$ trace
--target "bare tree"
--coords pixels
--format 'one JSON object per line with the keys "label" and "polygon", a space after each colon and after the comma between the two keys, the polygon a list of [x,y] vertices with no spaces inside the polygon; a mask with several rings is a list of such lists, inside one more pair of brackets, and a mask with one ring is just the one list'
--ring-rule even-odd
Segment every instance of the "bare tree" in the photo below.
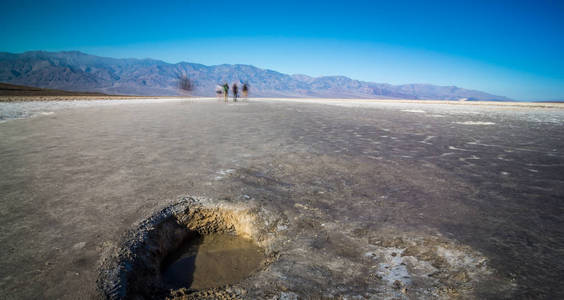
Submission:
{"label": "bare tree", "polygon": [[187,75],[183,74],[184,75],[180,75],[178,79],[178,88],[184,91],[189,92],[193,91],[194,87],[194,84]]}

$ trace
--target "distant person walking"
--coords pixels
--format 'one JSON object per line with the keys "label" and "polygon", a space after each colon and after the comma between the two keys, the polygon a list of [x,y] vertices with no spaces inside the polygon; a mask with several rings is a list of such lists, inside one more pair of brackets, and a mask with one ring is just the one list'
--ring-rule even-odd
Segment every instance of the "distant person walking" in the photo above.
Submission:
{"label": "distant person walking", "polygon": [[244,99],[247,99],[248,97],[249,87],[247,83],[245,82],[244,84],[243,82],[242,91]]}
{"label": "distant person walking", "polygon": [[223,86],[224,98],[226,103],[228,102],[229,86],[227,83],[224,83]]}
{"label": "distant person walking", "polygon": [[238,92],[238,87],[236,83],[233,83],[232,88],[234,102],[237,102]]}

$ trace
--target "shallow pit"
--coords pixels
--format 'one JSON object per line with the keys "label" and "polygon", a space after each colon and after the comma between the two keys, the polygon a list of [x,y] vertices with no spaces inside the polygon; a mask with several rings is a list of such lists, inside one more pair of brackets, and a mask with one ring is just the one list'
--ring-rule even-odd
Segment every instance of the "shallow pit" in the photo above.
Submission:
{"label": "shallow pit", "polygon": [[215,288],[238,282],[244,279],[260,268],[264,258],[264,251],[250,239],[243,238],[234,234],[224,233],[217,233],[202,236],[197,235],[187,241],[165,259],[162,265],[162,279],[165,287],[173,289],[187,288],[197,290]]}
{"label": "shallow pit", "polygon": [[169,296],[179,289],[183,294],[197,293],[209,289],[217,290],[245,279],[262,269],[266,265],[265,252],[256,241],[257,234],[254,228],[254,217],[246,210],[204,205],[192,198],[186,198],[179,203],[169,206],[141,222],[137,228],[127,233],[117,253],[105,261],[100,270],[98,286],[104,299],[161,299]]}

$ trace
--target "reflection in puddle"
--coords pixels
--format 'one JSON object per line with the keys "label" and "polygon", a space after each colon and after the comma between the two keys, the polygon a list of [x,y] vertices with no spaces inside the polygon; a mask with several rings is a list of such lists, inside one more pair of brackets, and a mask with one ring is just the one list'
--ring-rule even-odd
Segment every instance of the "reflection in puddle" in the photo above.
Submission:
{"label": "reflection in puddle", "polygon": [[245,278],[260,267],[264,257],[264,251],[250,240],[229,234],[212,234],[204,236],[197,236],[184,243],[178,250],[167,257],[163,265],[163,281],[169,288],[176,289],[184,287],[197,290],[221,286],[237,282]]}

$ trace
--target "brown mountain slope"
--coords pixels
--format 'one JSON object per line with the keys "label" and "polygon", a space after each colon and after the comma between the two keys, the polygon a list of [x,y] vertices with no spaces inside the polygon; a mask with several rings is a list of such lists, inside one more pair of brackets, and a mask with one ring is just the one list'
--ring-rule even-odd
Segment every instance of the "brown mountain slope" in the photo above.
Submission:
{"label": "brown mountain slope", "polygon": [[78,92],[61,90],[53,89],[45,89],[34,87],[18,85],[9,84],[0,82],[0,96],[98,96],[105,95],[107,94],[92,92]]}

